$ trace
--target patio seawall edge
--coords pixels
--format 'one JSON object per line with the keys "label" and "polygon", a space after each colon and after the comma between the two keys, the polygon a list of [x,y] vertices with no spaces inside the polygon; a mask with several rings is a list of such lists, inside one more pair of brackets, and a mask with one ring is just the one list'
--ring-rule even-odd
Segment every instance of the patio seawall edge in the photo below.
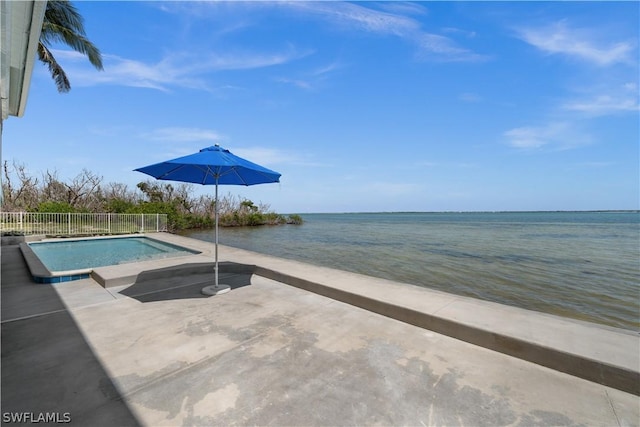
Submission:
{"label": "patio seawall edge", "polygon": [[[283,283],[441,334],[626,392],[640,396],[640,333],[533,311],[416,286],[300,262],[226,246],[220,245],[220,260],[255,266],[254,274]],[[194,258],[203,261],[211,253],[212,243],[165,233],[152,233],[153,237],[201,250],[203,254]]]}

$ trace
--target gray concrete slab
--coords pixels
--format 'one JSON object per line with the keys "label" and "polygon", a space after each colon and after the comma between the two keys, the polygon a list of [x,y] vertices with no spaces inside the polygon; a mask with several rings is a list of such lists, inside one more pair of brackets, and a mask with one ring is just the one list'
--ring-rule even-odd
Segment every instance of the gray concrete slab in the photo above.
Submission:
{"label": "gray concrete slab", "polygon": [[55,293],[52,287],[40,286],[31,280],[31,276],[26,268],[22,255],[17,245],[11,246],[7,245],[2,247],[1,257],[2,273],[0,280],[3,292],[1,300],[1,320],[14,319],[63,310],[64,306],[58,298],[51,298]]}
{"label": "gray concrete slab", "polygon": [[1,394],[2,422],[21,420],[26,424],[51,414],[61,420],[66,420],[68,415],[74,425],[135,426],[139,423],[105,371],[74,321],[53,286],[33,283],[27,271],[18,246],[2,246],[0,296],[2,300],[1,349]]}
{"label": "gray concrete slab", "polygon": [[[174,265],[145,264],[135,275],[135,284],[104,288],[91,280],[50,285],[30,284],[18,257],[10,267],[2,246],[2,297],[21,302],[38,285],[41,306],[63,307],[55,312],[32,310],[29,317],[20,316],[26,309],[16,309],[2,321],[2,411],[70,411],[73,424],[155,425],[340,425],[355,424],[412,425],[640,425],[640,401],[638,396],[513,357],[321,295],[326,289],[340,296],[361,294],[380,304],[410,304],[396,294],[404,290],[428,312],[439,313],[455,305],[459,298],[412,287],[222,247],[222,258],[228,270],[221,275],[234,289],[223,296],[203,297],[198,290],[210,279],[210,272],[189,274]],[[259,270],[279,271],[325,288],[316,294],[257,275]],[[386,292],[386,296],[371,296],[368,292]],[[434,294],[436,303],[422,301]]]}
{"label": "gray concrete slab", "polygon": [[273,279],[418,326],[481,346],[635,394],[640,394],[640,335],[636,332],[619,329],[445,293],[406,284],[306,264],[222,246],[221,259],[256,264],[256,274]]}
{"label": "gray concrete slab", "polygon": [[2,414],[35,414],[36,419],[40,414],[57,413],[61,420],[67,414],[76,425],[130,426],[139,424],[79,331],[70,315],[65,311],[4,323],[1,328]]}
{"label": "gray concrete slab", "polygon": [[638,397],[492,351],[254,275],[249,284],[220,297],[198,298],[198,284],[192,285],[193,298],[184,298],[185,289],[160,290],[167,294],[151,302],[121,299],[91,307],[77,307],[70,310],[91,346],[138,419],[145,425],[322,425],[638,425]]}

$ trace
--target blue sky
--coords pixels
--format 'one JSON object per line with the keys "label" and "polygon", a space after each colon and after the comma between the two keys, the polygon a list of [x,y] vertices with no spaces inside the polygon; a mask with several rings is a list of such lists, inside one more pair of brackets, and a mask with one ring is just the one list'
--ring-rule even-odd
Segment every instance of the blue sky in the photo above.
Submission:
{"label": "blue sky", "polygon": [[[102,50],[105,70],[98,73],[85,59],[61,46],[54,53],[68,74],[73,89],[67,94],[58,94],[45,66],[36,62],[25,117],[8,119],[4,125],[2,160],[24,164],[33,175],[55,170],[61,179],[72,179],[85,168],[103,177],[103,183],[120,182],[132,187],[149,177],[132,169],[191,153],[216,142],[236,154],[282,173],[281,184],[222,188],[221,192],[241,195],[283,213],[393,211],[574,210],[640,208],[639,139],[639,3],[635,2],[232,2],[79,2],[75,3],[85,19],[87,35]],[[194,194],[213,192],[211,187],[194,186]]]}

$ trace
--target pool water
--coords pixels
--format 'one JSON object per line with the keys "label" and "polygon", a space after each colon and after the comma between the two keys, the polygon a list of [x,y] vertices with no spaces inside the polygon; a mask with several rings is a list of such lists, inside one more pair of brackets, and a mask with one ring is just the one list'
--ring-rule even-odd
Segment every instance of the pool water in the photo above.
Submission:
{"label": "pool water", "polygon": [[28,245],[50,272],[89,269],[99,267],[119,264],[195,254],[199,252],[162,242],[146,237],[122,237],[118,238],[108,238],[46,242],[33,242]]}

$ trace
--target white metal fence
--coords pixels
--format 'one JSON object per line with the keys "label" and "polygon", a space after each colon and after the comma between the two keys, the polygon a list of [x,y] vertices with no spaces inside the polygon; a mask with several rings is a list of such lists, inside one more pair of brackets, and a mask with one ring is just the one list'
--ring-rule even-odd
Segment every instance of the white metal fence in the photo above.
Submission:
{"label": "white metal fence", "polygon": [[121,234],[151,232],[162,232],[167,231],[167,214],[128,214],[106,213],[44,213],[22,212],[0,212],[0,231],[4,234],[20,234],[29,235],[36,234],[70,236],[77,235]]}

